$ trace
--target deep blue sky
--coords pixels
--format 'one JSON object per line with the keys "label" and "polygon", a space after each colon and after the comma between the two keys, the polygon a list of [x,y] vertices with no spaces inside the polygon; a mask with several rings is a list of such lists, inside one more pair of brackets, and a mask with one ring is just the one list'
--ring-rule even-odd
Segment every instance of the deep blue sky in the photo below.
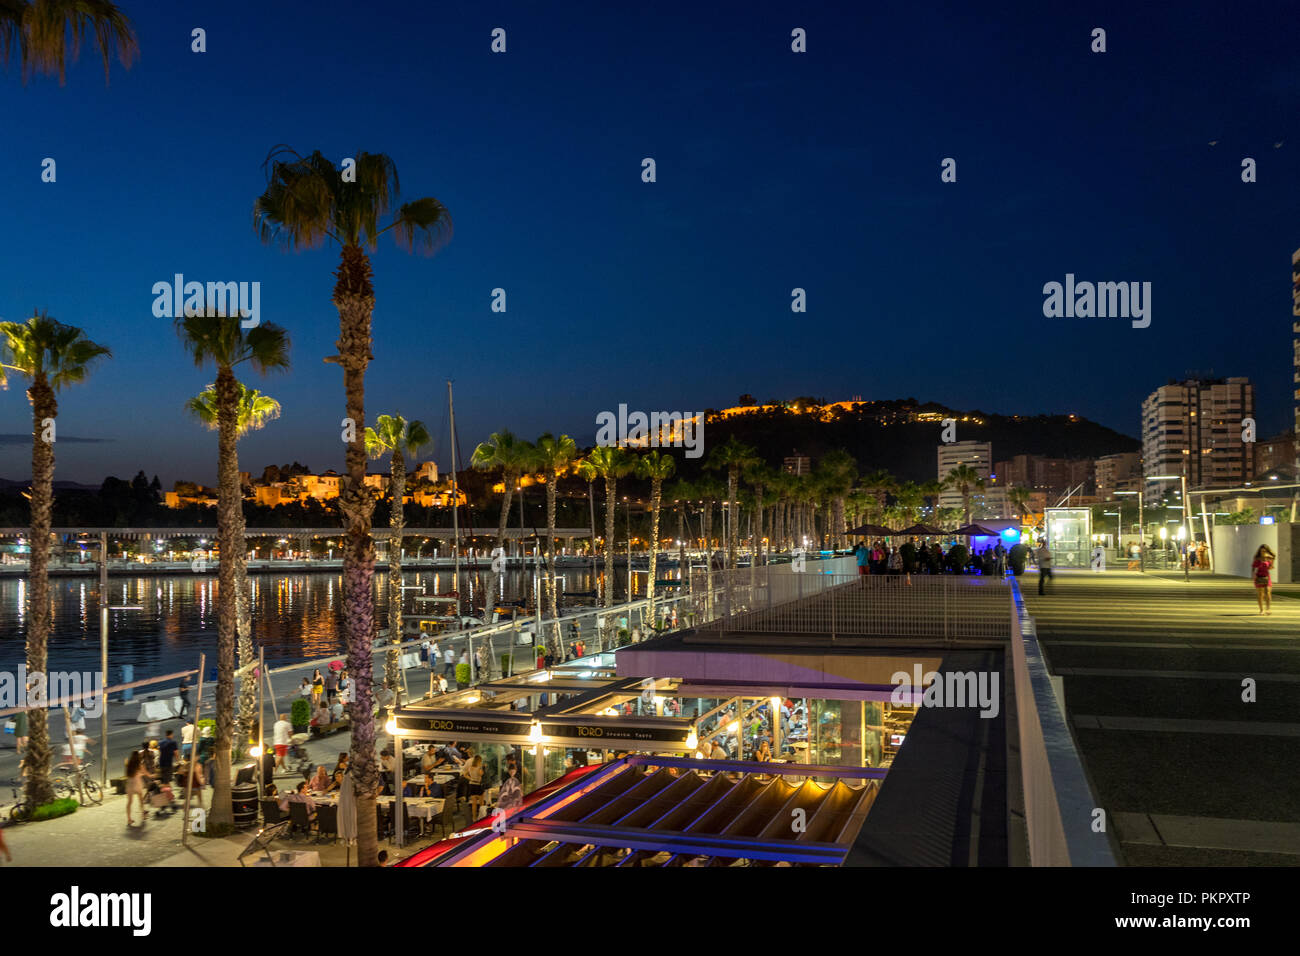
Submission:
{"label": "deep blue sky", "polygon": [[[1129,6],[1027,4],[976,13],[969,4],[417,4],[404,14],[353,3],[177,5],[121,0],[138,28],[142,59],[105,86],[99,61],[85,54],[66,82],[0,74],[0,317],[21,320],[40,307],[114,348],[115,358],[60,401],[58,478],[97,482],[108,472],[214,481],[216,439],[185,418],[180,405],[212,378],[183,355],[168,320],[153,318],[151,285],[180,272],[195,280],[260,280],[263,315],[293,336],[293,371],[259,384],[284,403],[284,417],[240,444],[244,469],[297,459],[317,469],[343,466],[341,372],[320,360],[334,351],[338,318],[329,300],[337,248],[286,254],[260,244],[251,228],[251,204],[265,184],[261,161],[277,142],[340,159],[362,149],[389,153],[399,167],[405,199],[433,194],[452,210],[456,236],[436,258],[411,257],[385,241],[373,258],[378,299],[366,410],[424,418],[446,454],[445,379],[455,378],[462,450],[502,426],[530,439],[547,429],[590,439],[600,409],[692,410],[733,404],[737,396],[914,397],[1003,413],[1074,412],[1136,435],[1141,397],[1168,378],[1196,369],[1256,380],[1265,432],[1290,424],[1290,252],[1300,246],[1300,60],[1293,5],[1244,3]],[[1080,279],[1153,282],[1153,324],[1141,331],[1118,319],[1043,319],[1041,286],[1070,272]],[[25,394],[15,386],[0,395],[0,434],[30,434]],[[0,477],[29,475],[26,447],[0,443]],[[807,28],[809,53],[790,53],[790,29]],[[790,314],[790,290],[807,289],[808,315]],[[942,158],[958,159],[958,183],[939,182]],[[208,53],[190,53],[192,27],[207,28]],[[1094,26],[1108,30],[1108,53],[1088,51]],[[491,55],[489,32],[508,30],[508,53]],[[1240,182],[1242,157],[1258,160],[1258,183]],[[507,289],[509,313],[490,312],[490,291]],[[40,183],[40,161],[57,159],[58,183]],[[657,159],[658,183],[641,183],[640,161]]]}

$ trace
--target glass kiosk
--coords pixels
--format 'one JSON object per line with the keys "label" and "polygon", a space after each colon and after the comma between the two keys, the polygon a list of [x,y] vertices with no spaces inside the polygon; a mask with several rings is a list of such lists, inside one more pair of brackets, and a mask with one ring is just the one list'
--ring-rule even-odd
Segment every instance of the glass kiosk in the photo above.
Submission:
{"label": "glass kiosk", "polygon": [[1085,568],[1090,566],[1090,555],[1092,547],[1091,510],[1084,508],[1045,508],[1046,536],[1054,567]]}

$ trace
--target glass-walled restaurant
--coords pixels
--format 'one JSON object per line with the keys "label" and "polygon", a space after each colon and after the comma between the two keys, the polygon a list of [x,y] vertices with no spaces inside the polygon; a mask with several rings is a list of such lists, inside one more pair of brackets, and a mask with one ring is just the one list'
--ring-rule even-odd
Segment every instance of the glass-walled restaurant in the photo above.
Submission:
{"label": "glass-walled restaurant", "polygon": [[487,785],[495,786],[506,774],[510,762],[518,767],[525,793],[576,767],[605,762],[633,753],[853,767],[888,768],[902,746],[917,708],[893,703],[888,689],[850,693],[827,688],[817,696],[788,696],[766,688],[711,686],[704,691],[677,678],[617,677],[612,654],[603,653],[562,666],[409,702],[397,711],[388,729],[404,744],[408,774],[416,771],[422,750],[454,741],[483,758]]}

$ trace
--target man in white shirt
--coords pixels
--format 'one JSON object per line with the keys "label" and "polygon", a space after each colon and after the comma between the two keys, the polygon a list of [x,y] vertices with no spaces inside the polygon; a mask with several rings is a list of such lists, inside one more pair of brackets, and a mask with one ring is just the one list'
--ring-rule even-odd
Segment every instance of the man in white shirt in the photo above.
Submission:
{"label": "man in white shirt", "polygon": [[187,722],[182,729],[182,748],[181,746],[182,757],[188,757],[192,749],[195,726],[192,722]]}
{"label": "man in white shirt", "polygon": [[286,714],[281,713],[272,728],[273,738],[273,744],[275,751],[275,766],[276,770],[285,769],[285,761],[292,734],[292,726]]}
{"label": "man in white shirt", "polygon": [[1052,579],[1052,555],[1045,540],[1038,549],[1036,555],[1039,571],[1038,592],[1041,596],[1045,593],[1044,589],[1045,581]]}
{"label": "man in white shirt", "polygon": [[444,662],[444,676],[448,677],[452,676],[454,672],[455,658],[453,649],[450,645],[445,651]]}

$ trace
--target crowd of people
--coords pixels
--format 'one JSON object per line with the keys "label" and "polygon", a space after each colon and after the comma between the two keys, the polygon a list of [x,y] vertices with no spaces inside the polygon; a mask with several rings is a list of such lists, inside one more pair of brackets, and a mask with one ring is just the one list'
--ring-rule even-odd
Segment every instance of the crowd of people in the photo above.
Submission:
{"label": "crowd of people", "polygon": [[909,541],[897,546],[882,541],[869,545],[865,540],[859,542],[854,551],[859,575],[900,575],[956,573],[1003,574],[1007,570],[1008,553],[1001,543],[976,551],[956,542],[946,552],[936,541],[928,544]]}

